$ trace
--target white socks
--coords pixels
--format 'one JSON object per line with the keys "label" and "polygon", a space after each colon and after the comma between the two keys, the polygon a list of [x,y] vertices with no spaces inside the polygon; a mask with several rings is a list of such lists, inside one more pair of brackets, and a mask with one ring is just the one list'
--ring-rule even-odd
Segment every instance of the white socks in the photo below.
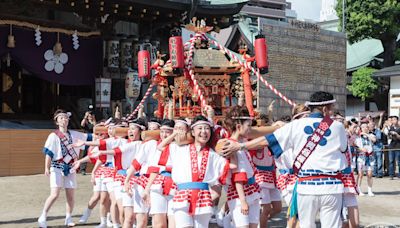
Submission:
{"label": "white socks", "polygon": [[86,223],[91,214],[92,210],[92,209],[87,208],[84,212],[79,221],[81,223]]}
{"label": "white socks", "polygon": [[47,214],[44,210],[38,219],[38,221],[39,227],[43,228],[47,228],[46,220],[47,218]]}
{"label": "white socks", "polygon": [[106,224],[107,220],[107,217],[101,217],[100,220],[101,225],[102,224]]}

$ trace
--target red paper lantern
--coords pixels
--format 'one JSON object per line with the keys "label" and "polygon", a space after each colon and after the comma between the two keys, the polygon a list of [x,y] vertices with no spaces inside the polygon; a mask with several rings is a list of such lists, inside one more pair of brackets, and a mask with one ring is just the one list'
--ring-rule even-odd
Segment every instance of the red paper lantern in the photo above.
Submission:
{"label": "red paper lantern", "polygon": [[169,46],[170,58],[172,66],[173,69],[182,68],[184,68],[184,50],[182,38],[181,36],[174,36],[169,38]]}
{"label": "red paper lantern", "polygon": [[150,54],[148,50],[140,50],[138,53],[138,77],[141,78],[150,78],[151,73],[150,66],[151,65]]}
{"label": "red paper lantern", "polygon": [[261,34],[256,36],[255,45],[255,54],[256,62],[257,66],[260,71],[260,73],[267,73],[268,71],[268,51],[265,37]]}

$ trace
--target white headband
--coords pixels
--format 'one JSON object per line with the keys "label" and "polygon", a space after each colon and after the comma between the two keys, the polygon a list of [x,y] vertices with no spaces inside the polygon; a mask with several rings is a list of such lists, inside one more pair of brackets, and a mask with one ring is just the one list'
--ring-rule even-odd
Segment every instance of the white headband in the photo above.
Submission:
{"label": "white headband", "polygon": [[129,123],[129,127],[131,125],[133,125],[141,129],[141,130],[145,130],[147,128],[145,126],[135,123]]}
{"label": "white headband", "polygon": [[293,116],[292,119],[293,120],[300,116],[307,114],[311,113],[309,112],[311,111],[303,111],[305,112],[301,112]]}
{"label": "white headband", "polygon": [[182,123],[188,126],[189,126],[189,123],[187,121],[178,119],[179,120],[175,120],[175,123]]}
{"label": "white headband", "polygon": [[157,122],[151,121],[152,122],[148,122],[148,124],[154,124],[158,126],[159,128],[161,125],[161,124]]}
{"label": "white headband", "polygon": [[209,121],[205,121],[201,120],[199,121],[198,121],[191,125],[191,129],[192,129],[197,126],[203,124],[207,125],[211,127],[212,127],[212,125]]}
{"label": "white headband", "polygon": [[241,116],[237,117],[232,117],[232,119],[243,120],[253,120],[254,118],[255,117],[247,116]]}
{"label": "white headband", "polygon": [[319,102],[313,102],[307,101],[305,104],[305,106],[315,106],[326,105],[336,103],[336,99],[334,99],[332,100],[325,101]]}
{"label": "white headband", "polygon": [[166,125],[162,125],[160,128],[160,130],[172,130],[175,129],[171,127]]}
{"label": "white headband", "polygon": [[58,120],[56,119],[60,116],[64,116],[64,115],[68,117],[66,118],[70,118],[70,116],[72,116],[71,112],[65,112],[67,113],[61,112],[63,113],[58,113],[54,118],[54,120]]}

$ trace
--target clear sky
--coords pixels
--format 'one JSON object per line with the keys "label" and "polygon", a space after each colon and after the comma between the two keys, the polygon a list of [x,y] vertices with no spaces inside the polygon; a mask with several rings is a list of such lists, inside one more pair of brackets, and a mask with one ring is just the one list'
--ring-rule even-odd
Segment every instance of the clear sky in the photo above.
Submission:
{"label": "clear sky", "polygon": [[298,16],[298,19],[311,19],[315,21],[319,21],[322,0],[287,0],[287,2],[291,2],[292,4],[292,9],[296,11]]}

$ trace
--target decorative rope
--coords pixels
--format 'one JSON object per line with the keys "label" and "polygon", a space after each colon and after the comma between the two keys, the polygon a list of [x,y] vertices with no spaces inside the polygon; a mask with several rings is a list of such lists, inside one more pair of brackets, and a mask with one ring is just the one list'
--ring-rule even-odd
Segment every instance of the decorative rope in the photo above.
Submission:
{"label": "decorative rope", "polygon": [[205,108],[206,106],[206,101],[200,88],[197,80],[196,80],[192,66],[193,64],[193,55],[195,48],[195,41],[198,39],[202,38],[204,35],[205,34],[196,34],[195,36],[190,39],[190,45],[188,54],[187,58],[187,62],[186,67],[193,82],[194,86],[194,92],[197,93],[198,96],[200,100],[200,104],[202,108]]}
{"label": "decorative rope", "polygon": [[273,85],[269,84],[267,80],[260,74],[258,70],[253,67],[252,67],[250,62],[246,62],[240,59],[235,55],[228,49],[221,45],[217,42],[213,40],[209,39],[210,42],[215,45],[220,49],[225,51],[228,55],[240,64],[241,66],[251,70],[257,77],[257,78],[265,84],[265,86],[271,90],[282,99],[286,102],[292,106],[294,106],[297,104],[291,100],[284,95],[276,89]]}
{"label": "decorative rope", "polygon": [[143,105],[147,98],[150,94],[153,88],[156,83],[153,80],[146,92],[142,99],[138,105],[135,109],[126,119],[129,120],[133,118],[134,116],[139,110]]}
{"label": "decorative rope", "polygon": [[[34,30],[38,28],[39,25],[40,27],[40,31],[43,32],[53,32],[62,33],[68,35],[72,35],[74,34],[76,30],[70,30],[59,28],[53,28],[40,26],[40,25],[27,22],[24,22],[12,20],[0,20],[0,25],[8,25],[13,26],[11,25],[22,27],[30,28]],[[77,30],[77,35],[82,37],[97,36],[101,34],[99,31],[89,32],[78,32]]]}

